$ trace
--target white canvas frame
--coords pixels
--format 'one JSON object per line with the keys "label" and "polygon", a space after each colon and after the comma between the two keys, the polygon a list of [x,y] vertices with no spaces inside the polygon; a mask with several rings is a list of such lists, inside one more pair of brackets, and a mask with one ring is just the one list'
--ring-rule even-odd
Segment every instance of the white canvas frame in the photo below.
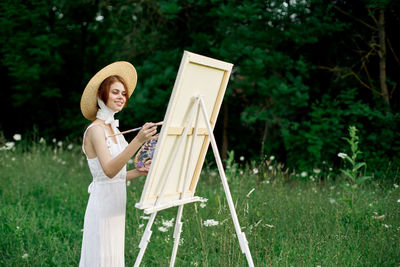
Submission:
{"label": "white canvas frame", "polygon": [[[233,65],[228,63],[185,51],[180,66],[165,116],[151,166],[142,193],[140,202],[136,204],[137,209],[145,209],[146,213],[199,200],[194,195],[201,170],[210,141],[205,122],[201,116],[191,117],[195,105],[195,97],[202,96],[207,113],[210,114],[209,123],[214,128]],[[188,134],[178,154],[178,147],[185,130]],[[194,125],[198,125],[196,138],[193,138]],[[186,127],[191,119],[190,127]]]}

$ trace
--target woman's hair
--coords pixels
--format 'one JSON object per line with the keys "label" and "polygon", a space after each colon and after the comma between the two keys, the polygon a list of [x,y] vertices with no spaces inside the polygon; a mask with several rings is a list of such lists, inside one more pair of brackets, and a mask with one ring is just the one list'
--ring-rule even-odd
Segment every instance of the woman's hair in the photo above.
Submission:
{"label": "woman's hair", "polygon": [[123,86],[126,92],[125,98],[126,98],[125,104],[124,107],[127,105],[129,97],[127,89],[127,86],[124,80],[121,76],[116,75],[112,75],[103,80],[103,81],[100,85],[98,91],[98,97],[105,103],[107,103],[110,91],[111,85],[115,83],[116,82],[120,82]]}

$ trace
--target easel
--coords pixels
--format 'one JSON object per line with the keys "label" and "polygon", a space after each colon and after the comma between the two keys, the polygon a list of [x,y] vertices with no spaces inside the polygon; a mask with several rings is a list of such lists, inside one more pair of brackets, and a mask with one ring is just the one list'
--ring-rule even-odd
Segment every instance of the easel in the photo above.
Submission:
{"label": "easel", "polygon": [[[198,126],[200,109],[207,127],[207,131],[210,138],[211,144],[216,161],[223,186],[231,214],[241,250],[245,254],[249,266],[253,267],[254,265],[245,234],[241,230],[230,191],[225,173],[216,143],[212,128],[210,124],[203,98],[201,95],[194,98],[194,103],[191,108],[189,120],[187,122],[182,135],[179,140],[178,146],[170,165],[160,193],[157,199],[154,207],[146,209],[144,213],[151,214],[143,235],[139,245],[140,251],[134,266],[138,267],[140,264],[150,239],[152,233],[151,228],[157,213],[160,210],[175,206],[179,206],[178,209],[173,237],[174,237],[174,244],[170,263],[170,267],[174,266],[175,261],[182,229],[182,224],[181,220],[183,211],[184,204],[202,200],[198,197],[184,198],[182,193],[180,199],[172,203],[160,205],[160,200],[164,197],[166,185],[171,175],[171,171],[177,156],[181,150],[191,128],[195,116],[196,114],[196,123],[193,132],[193,136],[189,156],[188,164],[190,163],[191,151],[192,150],[195,138],[199,131]],[[183,184],[184,189],[189,181],[187,172]]]}

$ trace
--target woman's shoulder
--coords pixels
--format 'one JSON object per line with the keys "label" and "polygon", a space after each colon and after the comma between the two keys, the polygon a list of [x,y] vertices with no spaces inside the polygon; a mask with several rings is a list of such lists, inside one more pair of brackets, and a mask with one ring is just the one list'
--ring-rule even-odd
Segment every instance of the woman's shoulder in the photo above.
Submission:
{"label": "woman's shoulder", "polygon": [[94,122],[87,127],[86,131],[86,135],[88,135],[90,137],[94,135],[106,136],[105,135],[105,131],[106,127],[102,123]]}

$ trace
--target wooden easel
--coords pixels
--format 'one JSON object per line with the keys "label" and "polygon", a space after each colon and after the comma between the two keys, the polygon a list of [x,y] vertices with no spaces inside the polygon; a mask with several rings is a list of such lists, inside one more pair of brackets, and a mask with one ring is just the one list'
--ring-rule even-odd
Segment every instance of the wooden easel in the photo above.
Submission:
{"label": "wooden easel", "polygon": [[[173,167],[178,154],[181,150],[186,139],[192,129],[191,125],[196,116],[196,122],[193,131],[193,135],[190,152],[193,148],[194,141],[199,133],[199,129],[198,125],[200,112],[202,113],[207,127],[206,131],[210,138],[211,144],[227,200],[241,250],[245,255],[249,266],[253,267],[254,265],[245,234],[241,230],[228,184],[227,180],[213,132],[202,96],[193,97],[194,103],[191,108],[189,120],[187,122],[183,132],[179,139],[177,149],[169,167],[160,193],[153,207],[145,209],[144,212],[151,215],[148,222],[139,245],[140,251],[134,266],[138,267],[140,264],[150,239],[152,233],[151,228],[157,213],[157,211],[171,207],[178,206],[178,209],[173,237],[174,237],[174,244],[170,263],[170,267],[174,266],[175,261],[179,244],[180,237],[182,230],[182,216],[184,204],[185,204],[202,200],[198,197],[184,198],[182,193],[180,199],[166,204],[160,204],[161,200],[164,196],[167,184],[170,178]],[[187,171],[183,185],[183,189],[190,180]],[[191,153],[189,153],[188,165],[191,162]]]}

